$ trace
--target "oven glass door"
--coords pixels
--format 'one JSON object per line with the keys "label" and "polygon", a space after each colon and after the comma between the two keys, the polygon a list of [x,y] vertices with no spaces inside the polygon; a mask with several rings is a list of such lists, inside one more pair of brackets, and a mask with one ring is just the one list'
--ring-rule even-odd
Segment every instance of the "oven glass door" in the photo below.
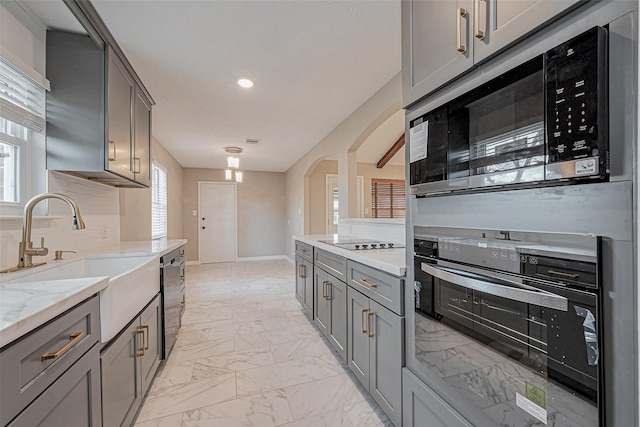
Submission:
{"label": "oven glass door", "polygon": [[[433,311],[431,315],[419,309],[415,312],[415,358],[425,367],[501,426],[550,425],[598,426],[597,397],[575,385],[587,382],[584,375],[576,375],[577,383],[560,381],[554,366],[562,356],[556,347],[564,345],[549,336],[560,332],[560,325],[552,323],[570,316],[580,328],[586,319],[577,314],[571,297],[552,292],[552,288],[542,289],[527,285],[525,280],[508,281],[501,277],[486,276],[433,264],[422,263],[421,268],[426,276],[430,276],[433,287]],[[584,349],[586,335],[580,330],[569,342],[578,349],[581,340]],[[589,360],[588,351],[583,350],[580,360]],[[582,368],[565,367],[565,373],[577,371]],[[597,357],[590,360],[597,365]],[[588,310],[583,303],[580,308]]]}

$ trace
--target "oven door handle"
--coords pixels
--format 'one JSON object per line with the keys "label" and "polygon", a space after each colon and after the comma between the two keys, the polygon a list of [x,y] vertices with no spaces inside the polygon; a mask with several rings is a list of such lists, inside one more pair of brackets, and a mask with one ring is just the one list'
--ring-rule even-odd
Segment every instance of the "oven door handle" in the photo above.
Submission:
{"label": "oven door handle", "polygon": [[[509,285],[501,285],[490,281],[480,280],[460,274],[456,274],[454,269],[445,268],[431,265],[426,263],[421,263],[421,269],[432,276],[456,285],[512,300],[567,312],[568,310],[568,301],[565,297],[533,287],[516,282],[504,279],[496,279]],[[486,280],[491,280],[488,276]]]}

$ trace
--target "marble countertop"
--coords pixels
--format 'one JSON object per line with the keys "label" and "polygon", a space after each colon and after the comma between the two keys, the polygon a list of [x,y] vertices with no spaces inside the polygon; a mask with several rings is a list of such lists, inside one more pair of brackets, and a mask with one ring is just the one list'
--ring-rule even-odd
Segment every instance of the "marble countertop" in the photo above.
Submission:
{"label": "marble countertop", "polygon": [[[81,253],[62,261],[50,262],[40,267],[12,273],[7,273],[0,276],[0,348],[33,330],[79,303],[106,288],[109,281],[109,277],[93,277],[73,279],[38,281],[29,281],[28,277],[31,273],[57,267],[79,259],[97,256],[120,255],[140,255],[144,254],[161,256],[186,244],[188,240],[182,239],[175,240],[162,240],[123,242],[107,247]],[[24,277],[24,281],[19,279]]]}
{"label": "marble countertop", "polygon": [[363,251],[355,251],[345,249],[322,242],[322,240],[335,240],[336,238],[347,239],[353,238],[357,239],[359,237],[329,234],[317,234],[313,235],[300,235],[294,236],[294,239],[303,242],[344,257],[397,276],[404,276],[406,273],[406,255],[405,248],[382,249]]}

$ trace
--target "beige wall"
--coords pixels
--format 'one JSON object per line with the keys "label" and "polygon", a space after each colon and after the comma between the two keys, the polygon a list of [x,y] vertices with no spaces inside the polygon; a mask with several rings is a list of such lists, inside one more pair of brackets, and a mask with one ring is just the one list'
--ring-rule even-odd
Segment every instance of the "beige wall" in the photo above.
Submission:
{"label": "beige wall", "polygon": [[[318,163],[309,176],[309,209],[308,213],[309,219],[309,234],[323,234],[327,231],[325,225],[326,217],[325,209],[326,203],[326,174],[338,174],[338,161],[332,160],[325,160]],[[371,218],[371,182],[372,178],[383,179],[393,179],[404,180],[404,165],[387,165],[381,169],[378,169],[375,164],[367,163],[357,163],[357,176],[363,176],[363,186],[364,196],[363,205],[365,218]],[[356,215],[351,215],[352,219]]]}
{"label": "beige wall", "polygon": [[[341,123],[328,135],[303,156],[292,166],[286,171],[286,219],[289,221],[285,239],[286,255],[293,260],[295,251],[292,239],[294,235],[308,233],[310,228],[309,219],[304,212],[309,210],[310,200],[305,200],[305,189],[309,194],[309,175],[317,164],[321,161],[328,158],[337,158],[339,171],[340,205],[340,217],[348,219],[350,211],[355,211],[349,205],[349,187],[355,188],[356,164],[355,151],[366,138],[386,120],[400,109],[401,87],[401,77],[399,73]],[[351,176],[353,184],[348,184]]]}
{"label": "beige wall", "polygon": [[319,163],[312,172],[309,177],[309,234],[324,234],[326,231],[325,220],[326,222],[326,174],[338,174],[338,161],[326,160]]}
{"label": "beige wall", "polygon": [[[151,239],[151,189],[129,189],[121,188],[120,193],[120,237],[122,241],[128,241],[147,240]],[[152,159],[157,162],[167,170],[167,230],[169,239],[184,238],[182,217],[183,213],[182,204],[182,167],[175,159],[154,137],[152,143]]]}
{"label": "beige wall", "polygon": [[380,179],[388,179],[405,180],[405,169],[404,165],[386,165],[379,170],[374,163],[357,163],[357,175],[362,175],[364,180],[364,218],[371,218],[371,208],[372,204],[371,199],[371,181],[373,178]]}
{"label": "beige wall", "polygon": [[[244,182],[237,185],[237,196],[238,258],[281,256],[285,253],[286,224],[285,219],[285,174],[277,172],[244,171]],[[198,246],[198,217],[193,215],[193,211],[198,209],[198,181],[224,182],[224,170],[216,169],[206,169],[184,168],[183,173],[183,226],[185,238],[189,240],[186,249],[186,261],[199,261]]]}

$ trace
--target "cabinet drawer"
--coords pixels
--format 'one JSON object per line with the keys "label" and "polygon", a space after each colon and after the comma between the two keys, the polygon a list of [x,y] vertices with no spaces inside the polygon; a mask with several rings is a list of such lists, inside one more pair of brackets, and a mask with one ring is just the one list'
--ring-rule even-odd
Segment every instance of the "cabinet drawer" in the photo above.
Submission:
{"label": "cabinet drawer", "polygon": [[347,263],[348,285],[359,291],[385,307],[402,316],[404,313],[403,294],[404,280],[400,278],[353,261],[349,260]]}
{"label": "cabinet drawer", "polygon": [[313,262],[313,246],[299,241],[295,241],[295,245],[296,255],[300,256],[308,260],[309,261]]}
{"label": "cabinet drawer", "polygon": [[[1,402],[0,407],[0,424],[4,425],[22,410],[51,384],[100,339],[99,308],[99,298],[95,296],[63,314],[0,351],[0,369],[2,376],[0,383]],[[51,358],[45,359],[44,354]]]}
{"label": "cabinet drawer", "polygon": [[347,262],[346,258],[327,251],[316,248],[314,255],[314,265],[320,267],[328,273],[346,283]]}

